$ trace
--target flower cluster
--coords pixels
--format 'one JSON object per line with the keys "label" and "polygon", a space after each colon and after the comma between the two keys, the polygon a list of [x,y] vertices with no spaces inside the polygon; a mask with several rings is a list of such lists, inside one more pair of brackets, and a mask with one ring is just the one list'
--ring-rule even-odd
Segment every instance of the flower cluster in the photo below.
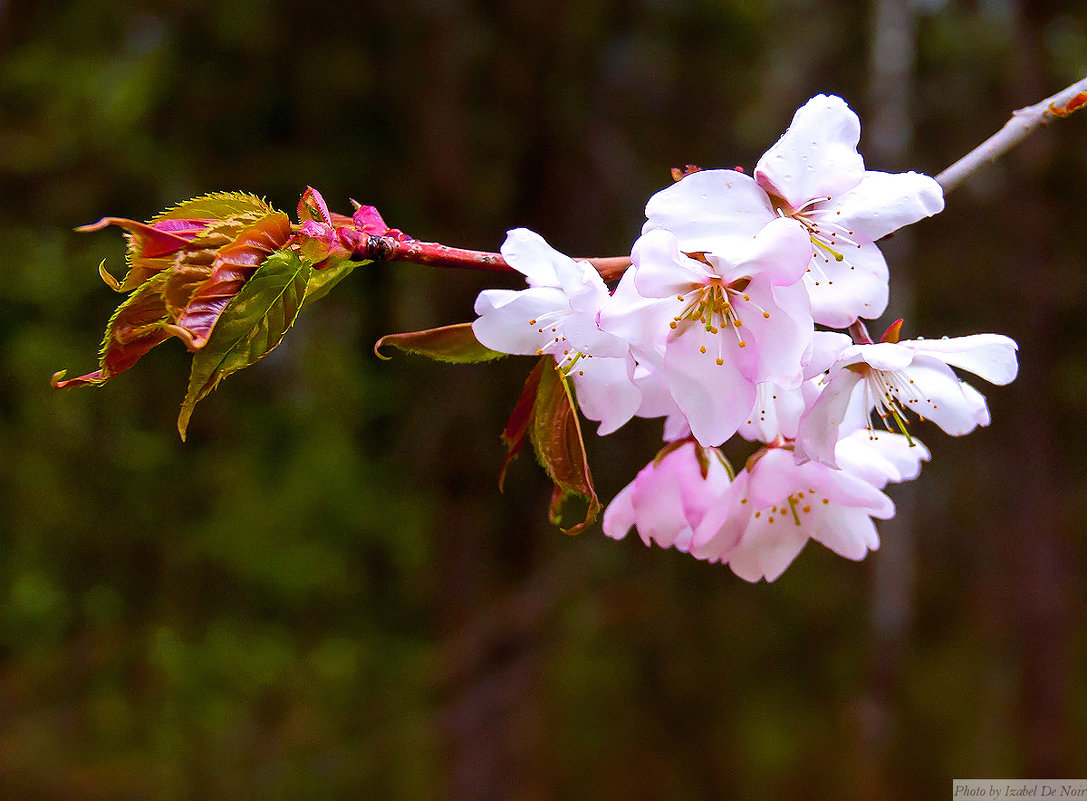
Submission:
{"label": "flower cluster", "polygon": [[[572,384],[579,409],[607,435],[634,417],[665,417],[663,450],[609,505],[602,520],[606,535],[619,539],[636,527],[643,540],[727,564],[744,580],[776,579],[811,537],[847,558],[859,559],[879,544],[872,518],[893,517],[894,505],[882,491],[886,484],[915,478],[929,451],[909,432],[909,417],[931,420],[950,435],[962,435],[990,421],[984,397],[950,368],[965,370],[995,384],[1007,384],[1017,375],[1016,343],[992,333],[949,339],[899,341],[900,320],[875,343],[861,320],[882,316],[888,304],[888,267],[875,242],[895,230],[943,210],[943,192],[934,179],[914,172],[891,174],[867,170],[859,153],[860,121],[840,97],[819,95],[799,109],[787,131],[760,159],[751,175],[737,170],[689,170],[647,202],[645,226],[631,250],[631,265],[611,290],[591,264],[561,255],[533,231],[511,230],[501,254],[528,282],[524,290],[485,290],[477,298],[472,331],[480,343],[495,352],[553,357],[558,372]],[[734,472],[717,448],[735,435],[761,444],[740,472]]]}

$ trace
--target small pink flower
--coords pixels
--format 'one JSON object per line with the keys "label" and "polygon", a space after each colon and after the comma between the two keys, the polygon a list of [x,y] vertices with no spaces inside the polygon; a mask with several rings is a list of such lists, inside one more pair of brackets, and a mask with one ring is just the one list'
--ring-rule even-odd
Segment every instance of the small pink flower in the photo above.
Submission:
{"label": "small pink flower", "polygon": [[667,230],[648,230],[634,245],[631,268],[624,275],[600,321],[603,330],[629,341],[639,361],[650,366],[665,384],[699,442],[705,446],[717,446],[729,438],[748,417],[756,399],[755,385],[766,380],[790,389],[798,387],[803,378],[803,363],[809,358],[813,331],[807,296],[800,281],[811,252],[807,235],[797,222],[775,219],[749,240],[736,244],[727,257],[709,253],[681,251],[677,237]]}
{"label": "small pink flower", "polygon": [[994,384],[1001,385],[1011,382],[1017,375],[1016,343],[1008,337],[992,334],[980,334],[965,337],[853,345],[845,348],[830,370],[821,393],[802,418],[797,437],[798,454],[835,467],[835,448],[841,436],[860,426],[872,427],[870,419],[873,410],[881,418],[885,427],[907,433],[907,413],[931,420],[948,434],[960,437],[980,425],[988,425],[990,418],[985,398],[953,372],[952,366],[969,371]]}
{"label": "small pink flower", "polygon": [[894,515],[894,504],[880,489],[889,481],[900,481],[916,477],[929,452],[918,442],[912,449],[901,435],[860,431],[839,443],[839,458],[843,469],[836,470],[816,462],[796,463],[789,448],[771,445],[753,456],[698,525],[689,551],[698,558],[728,563],[735,574],[748,581],[775,580],[799,553],[809,539],[817,540],[840,555],[857,561],[880,544],[872,517],[887,519]]}
{"label": "small pink flower", "polygon": [[526,229],[511,229],[501,251],[506,262],[525,276],[529,287],[521,290],[484,289],[478,296],[474,307],[478,317],[471,325],[478,342],[497,352],[527,355],[552,355],[559,367],[574,383],[578,404],[586,416],[601,423],[598,433],[609,434],[628,421],[640,409],[641,393],[633,380],[635,365],[626,342],[600,330],[596,320],[611,297],[599,273],[586,262],[578,262],[551,248],[541,236]]}
{"label": "small pink flower", "polygon": [[617,495],[605,510],[603,521],[604,534],[614,539],[623,539],[631,528],[636,528],[646,546],[654,542],[661,547],[673,547],[681,551],[688,551],[695,530],[729,484],[728,470],[717,449],[703,449],[691,440],[666,447],[656,459],[640,471],[634,480]]}

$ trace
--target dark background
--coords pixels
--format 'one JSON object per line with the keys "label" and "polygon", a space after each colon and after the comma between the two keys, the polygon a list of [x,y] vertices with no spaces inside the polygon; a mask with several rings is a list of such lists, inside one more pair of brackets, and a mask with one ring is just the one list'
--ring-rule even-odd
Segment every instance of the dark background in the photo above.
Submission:
{"label": "dark background", "polygon": [[[1087,777],[1086,476],[1087,115],[1051,126],[949,196],[947,210],[887,242],[894,282],[887,322],[906,315],[905,336],[1002,332],[1021,343],[1021,377],[1008,388],[986,387],[995,423],[960,441],[918,425],[935,458],[916,483],[892,489],[901,514],[881,528],[883,549],[858,565],[810,545],[775,584],[747,585],[724,568],[590,531],[571,539],[546,524],[547,479],[524,457],[497,493],[501,428],[532,360],[456,367],[405,356],[378,363],[370,348],[380,334],[469,320],[474,295],[497,279],[400,265],[363,268],[305,315],[274,355],[230,380],[198,407],[185,445],[173,428],[187,378],[187,353],[172,340],[103,389],[55,393],[47,382],[54,370],[90,371],[105,323],[119,299],[95,275],[100,260],[119,275],[124,247],[116,233],[77,235],[70,229],[108,214],[145,219],[172,203],[213,190],[246,189],[291,212],[308,183],[344,212],[350,197],[379,206],[388,222],[419,238],[493,251],[511,226],[528,226],[571,255],[625,254],[640,229],[644,202],[683,163],[750,168],[812,93],[840,93],[861,114],[868,167],[937,172],[996,130],[1015,108],[1036,102],[1087,73],[1087,27],[1080,2],[861,2],[376,0],[362,5],[265,2],[0,2],[0,797],[24,799],[885,799],[950,798],[952,777]],[[608,501],[656,451],[660,424],[646,421],[589,444],[600,496]]]}

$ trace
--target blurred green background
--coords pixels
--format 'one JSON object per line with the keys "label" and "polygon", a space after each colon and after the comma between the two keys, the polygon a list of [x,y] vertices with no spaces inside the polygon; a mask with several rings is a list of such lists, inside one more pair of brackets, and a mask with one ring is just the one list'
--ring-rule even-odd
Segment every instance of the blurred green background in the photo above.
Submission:
{"label": "blurred green background", "polygon": [[[901,514],[881,528],[883,549],[859,565],[810,545],[776,583],[751,586],[720,567],[590,531],[569,539],[545,523],[549,483],[522,457],[497,493],[501,429],[532,360],[454,367],[404,356],[378,363],[370,348],[380,334],[469,320],[473,296],[496,279],[402,266],[363,268],[307,313],[273,356],[228,381],[198,408],[184,446],[173,428],[188,374],[185,350],[172,340],[103,389],[54,393],[47,382],[54,370],[89,371],[116,297],[95,275],[99,260],[119,274],[124,246],[116,233],[76,235],[71,228],[109,214],[144,219],[173,203],[211,190],[251,190],[290,212],[308,183],[341,212],[354,196],[415,237],[495,250],[509,227],[528,226],[571,255],[624,254],[639,231],[644,203],[678,165],[752,166],[812,93],[839,92],[860,112],[868,167],[937,172],[997,129],[1010,114],[1087,74],[1087,29],[1082,2],[869,2],[378,0],[361,4],[90,1],[0,4],[0,775],[2,799],[869,799],[950,798],[952,777],[1087,777],[1086,525],[1087,291],[1087,115],[1054,125],[950,195],[946,212],[890,239],[885,249],[895,278],[887,321],[906,316],[905,336],[1005,332],[1021,343],[1021,378],[988,394],[995,424],[958,441],[918,427],[935,456],[917,483],[891,489]],[[609,500],[657,450],[659,423],[646,422],[589,443],[599,492]]]}

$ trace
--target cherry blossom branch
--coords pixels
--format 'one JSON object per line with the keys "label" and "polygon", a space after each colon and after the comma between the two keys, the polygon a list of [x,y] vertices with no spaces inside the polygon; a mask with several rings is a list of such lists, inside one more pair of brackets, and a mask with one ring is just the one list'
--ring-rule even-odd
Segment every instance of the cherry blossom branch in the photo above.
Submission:
{"label": "cherry blossom branch", "polygon": [[[476,251],[446,246],[439,243],[426,242],[389,235],[361,237],[353,245],[353,258],[379,261],[401,261],[443,268],[507,272],[516,272],[499,253]],[[606,282],[618,279],[631,263],[630,257],[606,257],[580,258],[593,266]]]}
{"label": "cherry blossom branch", "polygon": [[1035,105],[1017,110],[999,131],[940,173],[935,178],[946,193],[957,186],[972,173],[1002,156],[1033,132],[1054,119],[1066,117],[1087,105],[1087,76],[1070,86]]}

